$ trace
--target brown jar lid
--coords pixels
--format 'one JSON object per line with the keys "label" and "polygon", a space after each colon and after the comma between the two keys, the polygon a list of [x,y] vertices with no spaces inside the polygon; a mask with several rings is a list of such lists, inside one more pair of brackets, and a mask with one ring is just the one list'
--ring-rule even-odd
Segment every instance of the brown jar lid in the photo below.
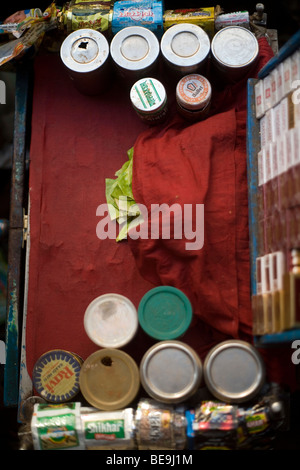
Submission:
{"label": "brown jar lid", "polygon": [[134,400],[140,388],[139,370],[137,365],[131,356],[121,350],[104,348],[91,354],[84,362],[82,366],[79,379],[80,389],[83,396],[92,406],[102,410],[116,410],[124,408]]}

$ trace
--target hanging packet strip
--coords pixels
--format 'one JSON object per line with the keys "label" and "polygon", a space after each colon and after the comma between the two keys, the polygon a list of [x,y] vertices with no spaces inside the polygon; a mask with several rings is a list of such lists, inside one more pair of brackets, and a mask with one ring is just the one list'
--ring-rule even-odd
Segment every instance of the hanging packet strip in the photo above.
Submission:
{"label": "hanging packet strip", "polygon": [[0,25],[0,34],[5,34],[9,33],[13,34],[16,38],[20,38],[26,29],[30,28],[34,24],[45,21],[49,18],[50,12],[46,10],[44,14],[42,12],[39,8],[24,10],[15,13],[6,19],[4,23]]}
{"label": "hanging packet strip", "polygon": [[112,17],[112,0],[92,1],[75,1],[65,5],[59,15],[59,23],[61,27],[66,29],[68,33],[80,29],[86,28],[99,31],[103,33],[110,29]]}
{"label": "hanging packet strip", "polygon": [[31,424],[31,428],[34,450],[84,450],[85,448],[82,431],[80,411],[80,402],[59,405],[41,404],[35,404]]}
{"label": "hanging packet strip", "polygon": [[54,3],[45,11],[45,15],[42,21],[32,25],[26,33],[21,37],[8,42],[0,46],[0,66],[9,61],[17,57],[22,53],[29,49],[33,45],[37,47],[41,41],[43,37],[45,32],[52,29],[56,27],[56,8]]}

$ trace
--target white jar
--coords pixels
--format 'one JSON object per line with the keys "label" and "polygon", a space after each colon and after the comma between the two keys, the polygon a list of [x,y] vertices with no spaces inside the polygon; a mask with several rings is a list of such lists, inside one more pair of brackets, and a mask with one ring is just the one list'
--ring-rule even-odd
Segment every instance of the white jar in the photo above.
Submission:
{"label": "white jar", "polygon": [[167,116],[167,96],[165,88],[161,82],[154,78],[147,77],[139,80],[133,85],[130,91],[130,98],[133,108],[139,117],[146,123],[150,125],[156,125],[164,122]]}

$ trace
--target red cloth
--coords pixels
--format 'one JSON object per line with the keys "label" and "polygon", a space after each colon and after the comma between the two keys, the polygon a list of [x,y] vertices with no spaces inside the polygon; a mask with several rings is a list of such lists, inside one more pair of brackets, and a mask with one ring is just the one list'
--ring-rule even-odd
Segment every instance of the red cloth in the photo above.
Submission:
{"label": "red cloth", "polygon": [[[127,89],[120,88],[118,80],[112,82],[109,92],[97,97],[84,96],[75,90],[58,56],[38,56],[35,65],[35,79],[30,157],[30,252],[26,339],[26,360],[29,374],[40,355],[54,347],[72,351],[85,358],[99,348],[88,339],[83,327],[83,318],[86,307],[96,296],[109,292],[120,293],[130,298],[137,307],[144,293],[156,285],[167,284],[180,288],[190,297],[195,313],[192,325],[182,339],[196,349],[202,359],[211,347],[229,337],[242,337],[251,340],[251,322],[249,278],[248,202],[246,160],[246,79],[233,86],[214,88],[211,118],[190,126],[175,113],[164,128],[148,128],[134,113],[129,102]],[[133,240],[117,243],[113,239],[99,240],[96,235],[96,227],[99,219],[96,215],[96,208],[105,202],[105,178],[114,178],[115,173],[127,159],[127,150],[134,145],[133,189],[136,200],[148,206],[152,203],[205,203],[205,237],[203,249],[196,252],[184,250],[185,240]],[[135,340],[125,349],[138,361],[153,341],[140,330]],[[255,72],[271,57],[271,50],[265,40],[260,40],[260,58]],[[170,110],[174,113],[174,101],[170,93]],[[280,373],[280,367],[276,366],[272,379]]]}

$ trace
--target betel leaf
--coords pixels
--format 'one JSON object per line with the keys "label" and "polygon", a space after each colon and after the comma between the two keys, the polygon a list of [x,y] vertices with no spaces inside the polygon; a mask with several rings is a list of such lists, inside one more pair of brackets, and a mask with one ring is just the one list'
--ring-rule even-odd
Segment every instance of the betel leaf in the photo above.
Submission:
{"label": "betel leaf", "polygon": [[127,238],[127,234],[130,227],[135,226],[134,221],[136,218],[136,225],[140,224],[140,210],[138,204],[135,202],[132,191],[132,179],[133,157],[133,147],[127,151],[128,159],[122,166],[120,169],[115,172],[116,179],[112,179],[108,178],[105,180],[106,184],[106,199],[107,201],[109,214],[112,220],[116,220],[120,225],[120,230],[116,242]]}

